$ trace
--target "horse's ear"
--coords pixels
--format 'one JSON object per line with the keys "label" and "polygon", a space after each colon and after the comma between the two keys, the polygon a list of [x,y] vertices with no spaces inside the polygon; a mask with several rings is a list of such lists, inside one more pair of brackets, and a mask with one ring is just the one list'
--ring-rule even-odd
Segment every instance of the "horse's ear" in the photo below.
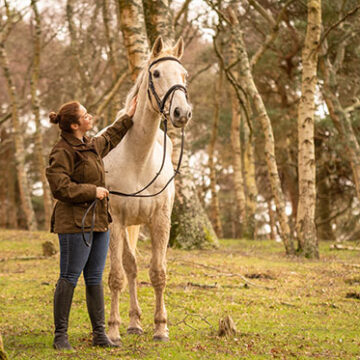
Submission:
{"label": "horse's ear", "polygon": [[164,44],[161,36],[158,36],[154,43],[152,50],[152,56],[156,58],[161,52],[164,46]]}
{"label": "horse's ear", "polygon": [[182,37],[180,37],[173,49],[174,56],[175,56],[179,59],[183,56],[184,48],[184,42]]}

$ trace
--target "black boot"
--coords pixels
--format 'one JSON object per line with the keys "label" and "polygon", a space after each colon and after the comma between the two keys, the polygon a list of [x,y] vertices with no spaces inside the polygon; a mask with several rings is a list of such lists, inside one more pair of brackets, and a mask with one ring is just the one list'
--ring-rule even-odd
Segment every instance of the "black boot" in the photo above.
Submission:
{"label": "black boot", "polygon": [[109,339],[105,332],[104,300],[103,289],[102,283],[99,285],[86,285],[86,297],[88,312],[91,320],[93,331],[93,339],[92,344],[93,346],[110,347],[119,347]]}
{"label": "black boot", "polygon": [[68,341],[67,328],[68,330],[68,322],[71,305],[75,286],[69,282],[65,279],[60,278],[57,283],[57,284],[54,296],[54,312],[55,334],[53,345],[54,348],[60,350],[71,350],[72,348]]}

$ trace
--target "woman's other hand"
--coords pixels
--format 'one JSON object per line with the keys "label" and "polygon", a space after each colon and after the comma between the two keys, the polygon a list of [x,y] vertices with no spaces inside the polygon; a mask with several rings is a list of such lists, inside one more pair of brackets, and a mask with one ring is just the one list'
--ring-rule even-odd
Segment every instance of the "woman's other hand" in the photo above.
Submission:
{"label": "woman's other hand", "polygon": [[106,197],[108,197],[109,193],[109,192],[106,188],[102,187],[97,187],[96,190],[96,198],[102,200]]}
{"label": "woman's other hand", "polygon": [[127,110],[127,114],[129,117],[133,117],[134,114],[136,109],[137,101],[137,96],[135,96],[132,100],[130,104],[130,107],[128,111]]}

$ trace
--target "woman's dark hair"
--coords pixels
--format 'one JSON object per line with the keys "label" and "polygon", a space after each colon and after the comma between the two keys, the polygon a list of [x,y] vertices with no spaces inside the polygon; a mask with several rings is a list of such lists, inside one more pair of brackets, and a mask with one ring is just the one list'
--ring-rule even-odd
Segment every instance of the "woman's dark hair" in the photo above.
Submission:
{"label": "woman's dark hair", "polygon": [[59,124],[60,129],[66,132],[72,133],[71,124],[79,124],[80,112],[80,103],[76,101],[72,101],[62,105],[59,110],[57,114],[55,112],[51,112],[49,115],[50,122],[54,124]]}

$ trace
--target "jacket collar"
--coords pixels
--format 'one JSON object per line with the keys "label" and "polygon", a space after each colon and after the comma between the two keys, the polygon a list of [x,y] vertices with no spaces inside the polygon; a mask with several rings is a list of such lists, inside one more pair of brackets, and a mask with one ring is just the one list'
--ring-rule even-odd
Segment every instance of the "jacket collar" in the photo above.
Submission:
{"label": "jacket collar", "polygon": [[83,142],[72,134],[64,131],[61,132],[61,137],[72,146],[86,147],[87,148],[92,147],[91,144],[90,138],[86,136],[83,137],[84,141],[85,142]]}

